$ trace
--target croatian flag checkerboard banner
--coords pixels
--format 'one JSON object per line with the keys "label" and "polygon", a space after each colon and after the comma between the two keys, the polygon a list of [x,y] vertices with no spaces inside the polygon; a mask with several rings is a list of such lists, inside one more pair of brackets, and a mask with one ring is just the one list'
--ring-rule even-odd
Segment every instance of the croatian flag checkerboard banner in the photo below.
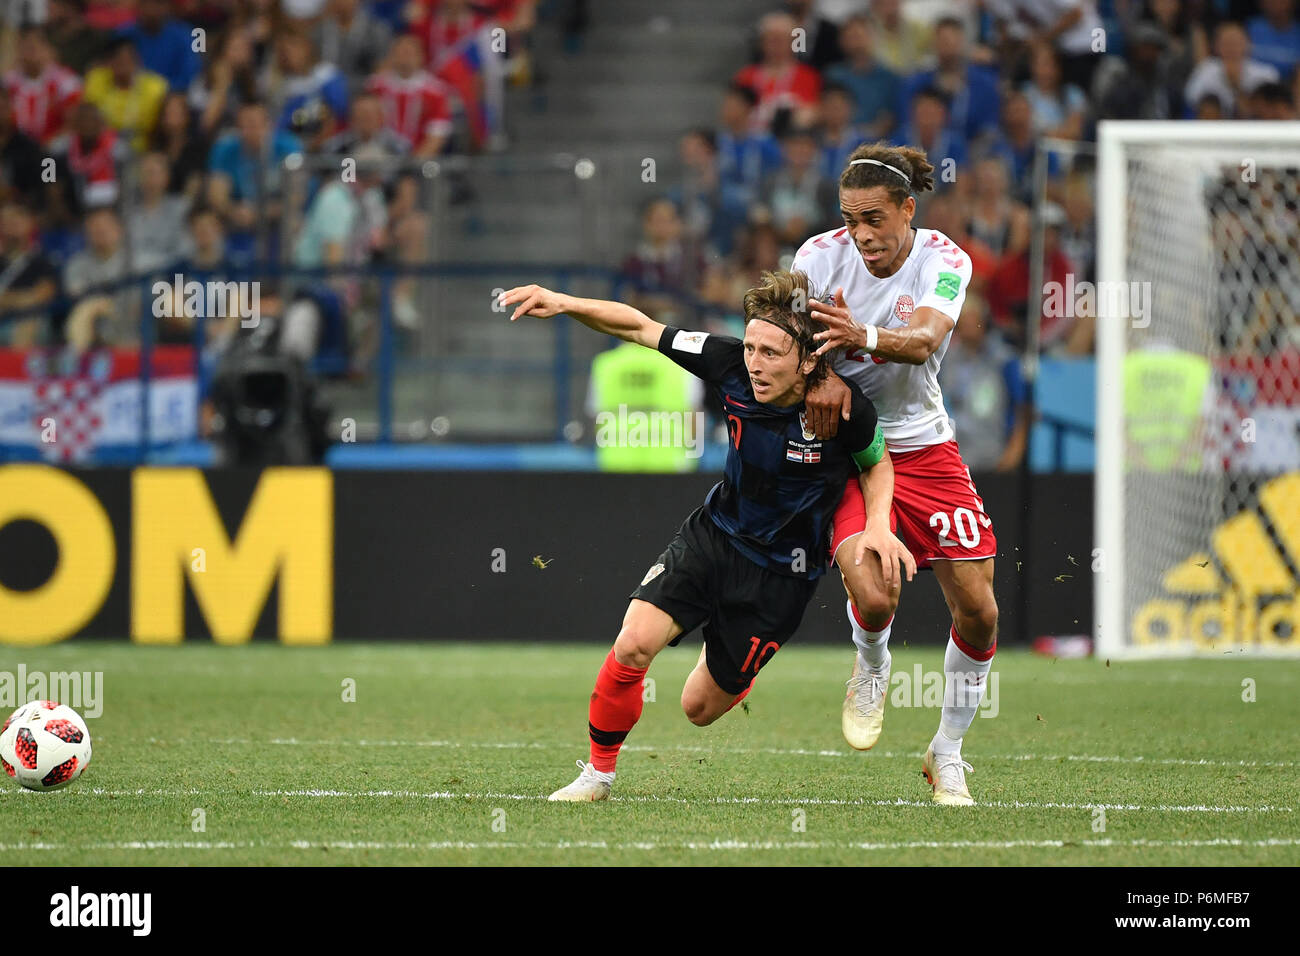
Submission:
{"label": "croatian flag checkerboard banner", "polygon": [[[142,441],[140,355],[137,349],[107,348],[80,353],[65,349],[0,349],[0,449],[6,457],[40,458],[57,463],[90,462],[118,451],[138,450]],[[197,438],[198,389],[193,347],[161,346],[152,350],[148,396],[150,448]]]}

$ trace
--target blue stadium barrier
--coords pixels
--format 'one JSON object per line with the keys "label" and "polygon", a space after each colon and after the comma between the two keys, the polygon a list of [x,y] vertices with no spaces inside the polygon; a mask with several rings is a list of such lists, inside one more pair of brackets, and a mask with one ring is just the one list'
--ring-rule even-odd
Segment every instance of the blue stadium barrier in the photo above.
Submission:
{"label": "blue stadium barrier", "polygon": [[1030,433],[1029,456],[1030,469],[1035,472],[1092,472],[1095,466],[1095,440],[1096,364],[1093,358],[1058,359],[1044,357],[1040,361],[1035,387],[1036,419]]}

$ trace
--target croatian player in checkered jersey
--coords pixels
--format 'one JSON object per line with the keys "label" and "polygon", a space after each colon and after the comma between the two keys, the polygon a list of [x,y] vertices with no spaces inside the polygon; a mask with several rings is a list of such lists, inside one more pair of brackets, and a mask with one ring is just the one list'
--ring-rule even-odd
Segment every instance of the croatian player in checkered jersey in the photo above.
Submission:
{"label": "croatian player in checkered jersey", "polygon": [[724,475],[633,591],[621,629],[598,674],[588,708],[591,763],[580,761],[581,775],[549,797],[554,801],[595,801],[609,798],[620,748],[642,713],[642,685],[650,664],[662,650],[703,625],[704,648],[682,691],[682,708],[693,724],[710,725],[744,698],[758,673],[795,632],[829,560],[824,548],[845,481],[856,473],[874,521],[870,533],[859,535],[854,559],[877,564],[888,578],[916,571],[912,557],[885,525],[893,476],[873,407],[853,388],[852,417],[834,440],[814,441],[801,402],[809,386],[828,372],[825,358],[814,359],[816,326],[808,317],[806,277],[798,272],[767,273],[744,295],[745,339],[668,327],[619,302],[575,298],[532,285],[505,291],[499,301],[515,308],[511,321],[526,315],[546,319],[562,312],[597,331],[656,350],[708,384],[727,417],[729,443]]}
{"label": "croatian player in checkered jersey", "polygon": [[[936,804],[972,805],[960,747],[981,702],[996,643],[998,611],[992,587],[996,539],[946,414],[937,376],[971,278],[971,258],[950,239],[934,230],[913,228],[917,193],[933,189],[932,167],[922,150],[875,143],[856,148],[840,178],[839,195],[844,227],[809,238],[796,254],[795,267],[805,272],[820,301],[810,302],[811,316],[826,327],[817,334],[819,356],[834,350],[833,375],[808,394],[811,427],[823,438],[833,435],[848,410],[846,380],[855,384],[874,402],[896,474],[890,527],[913,553],[919,567],[934,570],[953,616],[944,659],[945,693],[939,726],[922,761]],[[849,482],[835,516],[831,547],[849,595],[848,612],[857,654],[842,713],[844,738],[856,749],[871,749],[881,733],[891,665],[888,643],[902,582],[887,586],[874,562],[855,565],[844,543],[863,532],[864,504],[856,482]]]}

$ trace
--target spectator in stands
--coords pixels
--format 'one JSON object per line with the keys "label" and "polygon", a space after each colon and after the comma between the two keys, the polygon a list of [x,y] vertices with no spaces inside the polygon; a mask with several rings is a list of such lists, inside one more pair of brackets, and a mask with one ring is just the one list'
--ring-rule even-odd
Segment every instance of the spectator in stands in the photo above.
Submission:
{"label": "spectator in stands", "polygon": [[82,84],[80,76],[57,62],[54,49],[47,39],[44,29],[38,26],[27,26],[18,33],[17,66],[5,75],[4,84],[11,97],[17,125],[36,142],[47,144],[64,132],[73,109],[82,97]]}
{"label": "spectator in stands", "polygon": [[1255,118],[1266,120],[1297,120],[1296,105],[1292,91],[1285,85],[1278,83],[1266,83],[1257,88],[1253,96]]}
{"label": "spectator in stands", "polygon": [[1063,206],[1065,213],[1065,221],[1061,228],[1061,248],[1076,268],[1076,278],[1080,280],[1095,281],[1096,245],[1095,208],[1093,194],[1095,190],[1095,176],[1089,171],[1075,170],[1066,175],[1063,193]]}
{"label": "spectator in stands", "polygon": [[[854,124],[855,105],[852,92],[848,88],[829,82],[823,89],[819,114],[819,144],[820,148],[819,169],[824,178],[837,183],[840,175],[847,165],[849,156],[858,145],[873,138],[865,130]],[[838,199],[836,198],[831,212],[838,216]]]}
{"label": "spectator in stands", "polygon": [[17,126],[10,94],[4,89],[0,89],[0,198],[22,197],[27,201],[32,201],[46,189],[41,177],[43,154],[39,144]]}
{"label": "spectator in stands", "polygon": [[200,69],[200,57],[196,50],[191,26],[171,16],[171,4],[166,0],[138,0],[138,13],[135,23],[128,26],[121,33],[134,44],[143,68],[163,77],[172,91],[186,91]]}
{"label": "spectator in stands", "polygon": [[354,157],[359,153],[366,152],[373,158],[380,157],[385,160],[393,160],[406,154],[409,148],[406,140],[393,130],[385,126],[383,106],[379,98],[373,94],[363,93],[352,102],[348,128],[332,137],[324,144],[323,151],[327,154],[345,158]]}
{"label": "spectator in stands", "polygon": [[79,210],[116,203],[119,195],[120,168],[131,152],[117,132],[106,124],[100,111],[92,102],[83,102],[76,107],[73,114],[70,134],[62,138],[57,153],[56,179],[66,190],[65,195],[70,209]]}
{"label": "spectator in stands", "polygon": [[1030,102],[1033,126],[1038,135],[1071,140],[1082,140],[1088,104],[1084,92],[1074,85],[1063,81],[1059,54],[1052,46],[1040,45],[1033,49],[1030,58],[1031,79],[1022,86],[1022,91]]}
{"label": "spectator in stands", "polygon": [[223,218],[229,231],[249,237],[255,228],[261,216],[276,222],[281,212],[279,198],[283,181],[283,159],[302,149],[296,137],[282,130],[273,130],[266,105],[257,99],[242,104],[238,112],[236,130],[221,137],[214,145],[209,158],[208,200]]}
{"label": "spectator in stands", "polygon": [[[1149,19],[1165,32],[1168,44],[1161,58],[1162,69],[1169,83],[1177,90],[1180,102],[1188,77],[1195,66],[1209,55],[1209,43],[1205,28],[1193,6],[1181,0],[1147,0],[1144,11],[1139,5],[1130,5],[1127,9],[1134,19],[1124,19],[1124,36],[1127,42],[1134,25],[1142,19]],[[1179,113],[1170,118],[1181,118],[1185,113]],[[1184,104],[1189,110],[1195,104]]]}
{"label": "spectator in stands", "polygon": [[123,232],[117,213],[110,207],[101,207],[88,212],[84,221],[86,248],[71,258],[64,269],[63,284],[70,296],[78,297],[122,278],[128,274],[127,252],[123,239]]}
{"label": "spectator in stands", "polygon": [[[92,341],[124,345],[138,343],[141,317],[139,291],[133,284],[120,284],[129,275],[128,256],[121,224],[117,214],[110,206],[90,210],[85,219],[86,248],[72,257],[64,268],[63,285],[68,295],[82,300],[68,317],[66,335],[70,342],[82,343]],[[97,334],[88,334],[91,327]]]}
{"label": "spectator in stands", "polygon": [[1218,121],[1226,118],[1223,106],[1218,96],[1212,93],[1205,93],[1196,104],[1194,119],[1205,121]]}
{"label": "spectator in stands", "polygon": [[[294,245],[293,263],[300,268],[360,264],[369,260],[373,251],[381,246],[387,225],[383,178],[388,157],[380,146],[372,142],[360,145],[352,157],[356,162],[355,176],[351,178],[331,178],[318,190],[309,207]],[[345,283],[354,281],[349,276]]]}
{"label": "spectator in stands", "polygon": [[135,48],[130,39],[120,36],[112,41],[102,65],[93,68],[86,74],[84,100],[98,107],[108,125],[119,132],[123,141],[138,153],[146,150],[168,89],[167,81],[159,75],[140,67]]}
{"label": "spectator in stands", "polygon": [[900,115],[906,115],[918,92],[926,88],[938,90],[944,94],[948,104],[947,129],[957,138],[969,144],[996,127],[1000,104],[996,73],[986,67],[970,62],[966,27],[960,19],[948,17],[940,20],[934,29],[935,68],[914,73],[901,87],[899,105]]}
{"label": "spectator in stands", "polygon": [[711,324],[719,333],[743,337],[745,321],[742,306],[745,291],[760,283],[762,273],[780,268],[782,243],[770,222],[753,222],[741,234],[735,253],[710,269],[701,295],[718,317]]}
{"label": "spectator in stands", "polygon": [[208,162],[209,146],[206,140],[200,135],[183,93],[172,91],[164,102],[158,124],[151,139],[151,150],[163,154],[168,164],[169,191],[174,195],[182,196],[191,202],[199,196]]}
{"label": "spectator in stands", "polygon": [[443,151],[453,130],[448,87],[423,68],[423,52],[418,38],[407,33],[394,40],[386,69],[370,77],[365,87],[366,91],[378,97],[381,102],[387,126],[403,138],[414,153],[423,158],[435,156]]}
{"label": "spectator in stands", "polygon": [[782,141],[783,164],[764,185],[760,199],[770,213],[771,222],[782,242],[796,248],[811,234],[825,229],[834,221],[833,216],[838,209],[837,179],[824,176],[820,168],[818,143],[812,128],[795,127],[788,130]]}
{"label": "spectator in stands", "polygon": [[138,195],[130,206],[126,222],[130,254],[130,266],[133,272],[150,271],[160,268],[180,258],[184,251],[185,221],[189,203],[185,198],[170,193],[170,165],[165,153],[151,152],[141,157],[138,166]]}
{"label": "spectator in stands", "polygon": [[[16,199],[9,199],[0,208],[0,314],[12,311],[43,308],[50,305],[58,295],[58,272],[38,244],[35,218],[29,207]],[[14,347],[26,347],[42,343],[51,333],[49,314],[40,314],[0,324],[0,340]]]}
{"label": "spectator in stands", "polygon": [[990,330],[987,306],[979,295],[968,294],[939,373],[939,381],[954,433],[960,442],[963,460],[974,471],[1011,471],[1019,467],[1026,451],[1029,425],[1027,391],[1020,369],[1020,360],[996,330]]}
{"label": "spectator in stands", "polygon": [[876,57],[875,34],[871,18],[860,15],[847,19],[841,30],[840,38],[845,57],[844,61],[833,65],[824,73],[827,84],[838,85],[850,90],[856,104],[852,123],[863,129],[866,139],[880,139],[889,135],[895,124],[900,85],[899,77]]}
{"label": "spectator in stands", "polygon": [[442,0],[423,4],[420,15],[412,21],[410,31],[422,39],[430,72],[455,92],[467,120],[472,148],[477,150],[489,146],[496,118],[490,114],[489,104],[498,104],[502,95],[503,71],[497,61],[499,57],[491,51],[490,31],[494,24],[493,10],[486,6],[476,8],[469,0]]}
{"label": "spectator in stands", "polygon": [[[1066,221],[1065,214],[1059,205],[1049,202],[1042,205],[1039,211],[1044,227],[1043,250],[1043,289],[1035,298],[1041,301],[1040,350],[1075,355],[1087,354],[1092,350],[1093,316],[1078,314],[1077,302],[1064,299],[1064,290],[1077,282],[1078,272],[1060,247],[1061,230]],[[1026,334],[1026,317],[1031,299],[1029,249],[1004,256],[989,286],[989,303],[996,323],[1008,341],[1017,347],[1024,346]]]}
{"label": "spectator in stands", "polygon": [[[1012,194],[1021,201],[1032,202],[1032,172],[1040,146],[1033,128],[1033,113],[1028,97],[1017,90],[1005,95],[1002,116],[1002,124],[999,134],[985,151],[987,155],[995,156],[1002,161],[1014,186]],[[1059,175],[1059,161],[1055,153],[1048,157],[1048,176],[1053,179]]]}
{"label": "spectator in stands", "polygon": [[970,290],[981,294],[998,266],[998,256],[981,240],[969,232],[963,219],[963,206],[960,198],[954,190],[949,189],[937,193],[930,197],[917,216],[917,224],[937,231],[946,236],[967,253],[971,260],[972,274]]}
{"label": "spectator in stands", "polygon": [[89,64],[97,59],[104,49],[105,35],[87,25],[84,18],[85,0],[48,0],[45,27],[47,36],[54,49],[56,60],[71,67]]}
{"label": "spectator in stands", "polygon": [[1027,207],[1011,195],[1006,165],[996,156],[987,156],[974,163],[971,180],[973,187],[965,222],[966,233],[981,242],[995,257],[1018,254],[1028,248],[1030,236],[1030,217]]}
{"label": "spectator in stands", "polygon": [[747,205],[732,192],[724,189],[720,174],[716,143],[713,132],[707,129],[693,129],[683,136],[680,142],[679,153],[683,169],[682,185],[670,192],[670,197],[681,210],[686,231],[702,247],[722,255],[729,255],[734,246],[736,231],[743,226],[747,212]]}
{"label": "spectator in stands", "polygon": [[724,187],[733,193],[736,201],[746,206],[753,201],[761,184],[768,175],[781,165],[781,148],[775,138],[765,131],[754,132],[754,118],[758,99],[757,94],[748,86],[733,84],[725,93],[721,107],[720,119],[721,124],[716,135],[719,159],[719,168]]}
{"label": "spectator in stands", "polygon": [[946,94],[932,87],[923,87],[913,94],[908,119],[894,136],[895,146],[913,145],[925,150],[929,162],[936,167],[935,178],[942,182],[950,182],[955,173],[966,166],[968,158],[966,142],[960,134],[954,133],[948,120],[950,100]]}
{"label": "spectator in stands", "polygon": [[1171,79],[1169,58],[1165,55],[1169,45],[1169,37],[1161,27],[1149,21],[1141,21],[1133,25],[1125,34],[1126,48],[1124,57],[1106,56],[1094,76],[1094,98],[1099,118],[1118,119],[1170,120],[1183,117],[1182,84]]}
{"label": "spectator in stands", "polygon": [[1216,27],[1214,38],[1214,56],[1202,61],[1192,72],[1185,87],[1184,98],[1188,104],[1199,104],[1204,96],[1211,94],[1215,96],[1228,116],[1236,117],[1240,110],[1239,99],[1251,93],[1263,83],[1280,81],[1280,75],[1275,67],[1251,58],[1250,39],[1240,24],[1225,20]]}
{"label": "spectator in stands", "polygon": [[908,76],[915,72],[932,49],[933,32],[929,24],[906,18],[903,14],[901,0],[873,0],[870,6],[870,12],[874,22],[875,50],[881,62],[898,76]]}
{"label": "spectator in stands", "polygon": [[330,0],[325,15],[317,24],[314,31],[314,41],[323,61],[334,64],[346,78],[350,94],[354,96],[361,91],[366,78],[378,69],[391,44],[391,30],[387,24],[373,15],[359,0]]}
{"label": "spectator in stands", "polygon": [[1300,23],[1296,18],[1294,0],[1259,0],[1259,14],[1247,21],[1246,28],[1255,59],[1274,68],[1282,78],[1291,78],[1300,60]]}
{"label": "spectator in stands", "polygon": [[209,206],[196,206],[189,211],[187,218],[187,233],[185,244],[186,258],[180,267],[183,272],[212,273],[221,274],[226,272],[230,265],[227,253],[225,230],[221,216]]}
{"label": "spectator in stands", "polygon": [[786,13],[772,13],[763,17],[759,24],[761,57],[759,62],[743,68],[734,77],[733,83],[751,88],[757,97],[757,106],[752,118],[751,131],[757,133],[768,131],[779,135],[784,125],[813,123],[822,79],[815,70],[798,60],[792,48],[792,32],[796,27],[794,19]]}
{"label": "spectator in stands", "polygon": [[1104,44],[1097,41],[1104,38],[1104,31],[1095,0],[985,0],[986,7],[994,16],[1003,35],[1003,47],[1009,64],[1025,64],[1032,49],[1045,43],[1054,46],[1061,56],[1064,81],[1085,90],[1091,90],[1092,74],[1098,63]]}
{"label": "spectator in stands", "polygon": [[243,29],[233,28],[224,35],[217,50],[208,57],[206,69],[191,83],[188,93],[188,104],[198,115],[198,131],[205,137],[211,137],[224,127],[234,124],[236,115],[241,104],[259,98],[260,83],[257,74],[254,44],[249,32]]}
{"label": "spectator in stands", "polygon": [[622,276],[634,285],[636,292],[632,298],[636,307],[661,321],[668,322],[667,317],[689,315],[693,305],[691,301],[705,277],[706,262],[698,245],[687,238],[677,205],[665,196],[647,202],[642,215],[642,238],[635,251],[623,263]]}
{"label": "spectator in stands", "polygon": [[296,135],[310,152],[318,151],[324,142],[345,124],[348,106],[347,86],[338,69],[331,64],[319,61],[311,39],[299,33],[287,33],[277,37],[276,50],[277,79],[270,84],[272,102],[277,116],[277,128]]}
{"label": "spectator in stands", "polygon": [[799,59],[822,74],[829,65],[840,61],[842,57],[838,28],[835,23],[821,15],[814,0],[785,0],[784,7],[799,29],[803,30],[801,50],[796,51]]}

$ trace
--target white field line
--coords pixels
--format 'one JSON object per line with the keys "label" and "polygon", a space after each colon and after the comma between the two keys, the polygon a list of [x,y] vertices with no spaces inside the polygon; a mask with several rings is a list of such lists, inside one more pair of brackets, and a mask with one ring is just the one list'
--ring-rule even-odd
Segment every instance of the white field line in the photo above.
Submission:
{"label": "white field line", "polygon": [[[885,799],[870,800],[866,799],[806,798],[720,797],[697,799],[649,795],[611,798],[615,802],[649,803],[675,803],[697,805],[824,806],[929,807],[936,806],[931,800]],[[1157,805],[1008,801],[981,801],[978,806],[1002,809],[1107,810],[1173,813],[1293,813],[1293,807],[1267,805],[1255,806]],[[534,794],[512,794],[497,792],[425,792],[398,790],[347,791],[306,789],[254,791],[258,796],[291,797],[391,797],[439,800],[446,799],[470,799],[528,801],[545,800],[542,796]]]}
{"label": "white field line", "polygon": [[[197,743],[219,745],[267,745],[338,747],[345,746],[504,749],[568,750],[583,746],[582,742],[468,742],[445,740],[310,740],[291,738],[260,740],[244,738],[218,738],[203,740],[176,740],[149,738],[145,742],[173,744]],[[977,760],[1040,761],[1192,766],[1289,768],[1300,767],[1300,761],[1219,760],[1202,758],[1164,758],[1143,756],[1068,754],[992,754],[976,753],[970,755]],[[831,749],[767,748],[739,748],[679,745],[654,746],[644,745],[623,745],[623,752],[671,752],[824,757],[857,757],[859,752]],[[863,759],[922,759],[923,752],[873,751]]]}
{"label": "white field line", "polygon": [[644,850],[736,851],[759,850],[829,850],[890,851],[936,849],[1060,849],[1068,847],[1095,848],[1249,848],[1292,847],[1300,845],[1300,839],[1256,839],[1217,838],[1206,840],[1175,840],[1141,839],[1128,841],[1107,839],[1072,841],[1050,840],[965,841],[834,842],[800,841],[715,841],[645,842],[567,841],[558,842],[470,841],[395,842],[381,841],[326,841],[296,840],[280,843],[211,841],[131,841],[67,844],[41,842],[0,844],[0,853],[17,853],[39,851],[118,851],[276,849],[314,850],[318,849],[399,851],[404,850]]}
{"label": "white field line", "polygon": [[[74,788],[60,792],[65,797],[206,796],[224,794],[247,797],[301,798],[464,800],[534,802],[547,800],[543,794],[515,794],[491,791],[469,792],[398,790],[340,790],[330,789],[268,790],[136,789]],[[982,801],[976,806],[997,809],[1034,810],[1103,810],[1163,813],[1263,814],[1296,812],[1291,806],[1199,805],[1151,805],[1093,802],[1082,803],[1017,801]],[[733,797],[693,798],[644,795],[612,798],[614,802],[639,803],[668,803],[692,805],[820,806],[903,807],[935,807],[931,800],[887,799],[870,799]],[[0,796],[30,794],[28,790],[0,789]]]}

